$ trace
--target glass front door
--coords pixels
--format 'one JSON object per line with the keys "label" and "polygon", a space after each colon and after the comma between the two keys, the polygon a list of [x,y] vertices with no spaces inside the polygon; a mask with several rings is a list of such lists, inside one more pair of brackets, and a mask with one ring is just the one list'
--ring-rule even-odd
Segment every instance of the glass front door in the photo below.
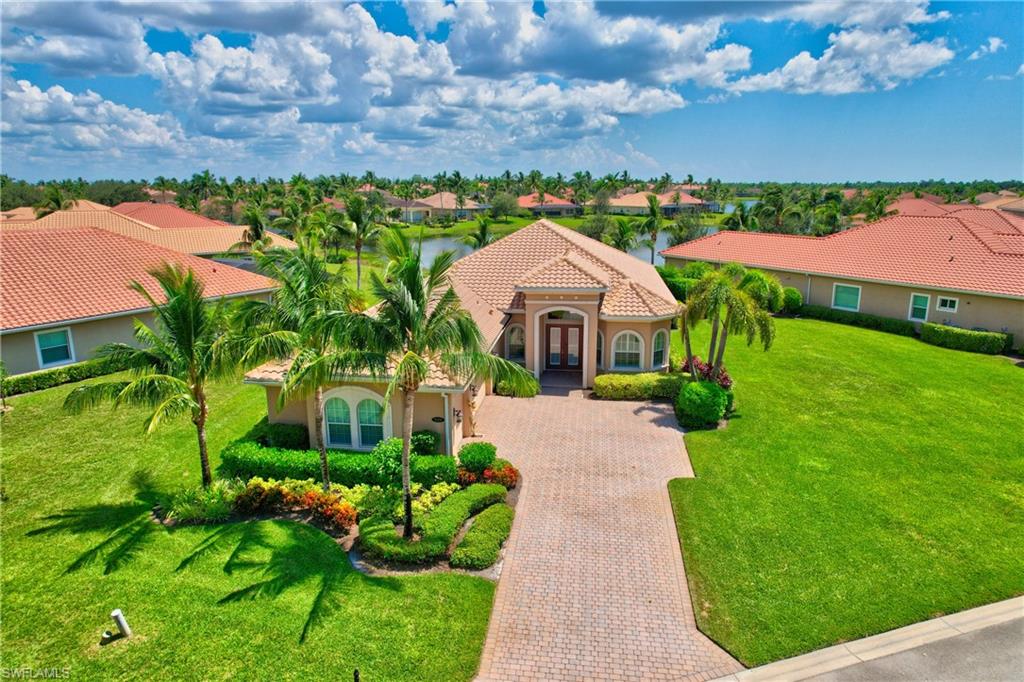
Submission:
{"label": "glass front door", "polygon": [[547,356],[546,368],[551,369],[560,369],[573,370],[581,368],[581,349],[582,327],[575,325],[547,325]]}

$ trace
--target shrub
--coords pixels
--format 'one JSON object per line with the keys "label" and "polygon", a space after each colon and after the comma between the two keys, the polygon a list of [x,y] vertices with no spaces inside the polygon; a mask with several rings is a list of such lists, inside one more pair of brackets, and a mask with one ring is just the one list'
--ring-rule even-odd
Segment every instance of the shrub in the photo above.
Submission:
{"label": "shrub", "polygon": [[681,425],[687,428],[703,428],[715,426],[725,416],[729,403],[729,397],[726,390],[713,382],[705,381],[688,382],[680,391],[676,404],[676,413]]}
{"label": "shrub", "polygon": [[278,512],[296,503],[299,499],[280,481],[255,477],[248,481],[245,488],[236,496],[233,502],[233,509],[242,514],[249,515],[263,513]]}
{"label": "shrub", "polygon": [[681,270],[682,276],[692,279],[698,280],[714,270],[714,268],[710,263],[698,261],[687,263]]}
{"label": "shrub", "polygon": [[401,438],[391,438],[378,442],[370,454],[372,460],[376,483],[383,486],[396,485],[400,484],[402,473],[402,456],[404,444]]}
{"label": "shrub", "polygon": [[697,283],[698,279],[686,276],[683,270],[669,266],[656,266],[656,269],[670,291],[676,299],[682,301],[686,300],[689,290]]}
{"label": "shrub", "polygon": [[462,467],[478,475],[482,474],[482,472],[494,462],[496,457],[496,446],[488,442],[479,441],[465,444],[460,448],[459,455],[459,462]]}
{"label": "shrub", "polygon": [[803,303],[803,297],[801,293],[798,289],[791,287],[785,287],[783,290],[783,303],[782,310],[787,314],[793,315],[799,313]]}
{"label": "shrub", "polygon": [[505,499],[506,491],[504,487],[494,484],[476,484],[449,496],[422,520],[421,539],[410,542],[398,535],[390,516],[375,516],[364,519],[359,526],[360,542],[369,556],[385,561],[411,564],[432,562],[444,557],[453,539],[467,519],[473,514]]}
{"label": "shrub", "polygon": [[[425,490],[421,484],[413,484],[411,491],[414,498],[412,504],[414,519],[414,525],[421,526],[421,522],[417,524],[416,519],[420,519],[432,510],[445,499],[459,490],[460,486],[456,483],[438,483]],[[391,519],[396,523],[401,523],[404,518],[404,505],[399,491],[398,500],[392,507]]]}
{"label": "shrub", "polygon": [[1010,334],[994,332],[968,330],[949,326],[925,322],[921,328],[921,340],[927,343],[941,347],[972,352],[990,354],[997,354],[1012,348],[1013,338]]}
{"label": "shrub", "polygon": [[357,514],[355,507],[338,495],[333,493],[326,493],[320,490],[310,490],[303,495],[301,499],[301,505],[311,511],[314,517],[321,522],[342,531],[346,531],[356,523]]}
{"label": "shrub", "polygon": [[304,425],[286,424],[271,424],[265,416],[246,434],[245,438],[260,443],[261,445],[286,449],[305,450],[310,447],[308,430]]}
{"label": "shrub", "polygon": [[478,482],[482,476],[474,472],[468,470],[463,467],[458,467],[457,472],[457,481],[460,486],[466,487]]}
{"label": "shrub", "polygon": [[[229,444],[221,452],[220,474],[227,476],[246,479],[256,476],[275,479],[308,479],[319,480],[321,476],[319,454],[316,450],[292,450],[262,446],[258,443],[242,439]],[[329,471],[332,483],[347,486],[378,483],[378,474],[372,454],[346,451],[329,451],[328,456]],[[412,480],[429,486],[439,482],[452,482],[456,480],[456,467],[453,457],[438,455],[434,456],[414,456],[411,461],[411,474]]]}
{"label": "shrub", "polygon": [[4,396],[10,396],[47,389],[56,386],[109,374],[126,369],[126,365],[117,363],[109,359],[94,359],[78,363],[10,377],[3,377],[2,382]]}
{"label": "shrub", "polygon": [[496,458],[491,466],[484,470],[481,477],[485,482],[503,485],[507,489],[512,489],[517,485],[519,478],[519,470],[505,459]]}
{"label": "shrub", "polygon": [[411,444],[412,452],[417,455],[435,455],[440,453],[441,445],[441,434],[432,430],[420,430],[413,433],[411,437]]}
{"label": "shrub", "polygon": [[166,503],[166,517],[182,523],[197,522],[216,522],[223,521],[230,517],[235,499],[244,488],[240,480],[215,480],[208,489],[201,486],[185,488],[171,495]]}
{"label": "shrub", "polygon": [[914,324],[909,321],[855,312],[839,310],[823,306],[811,305],[803,305],[800,310],[800,316],[852,325],[905,336],[916,336],[916,330]]}
{"label": "shrub", "polygon": [[504,504],[495,504],[481,512],[474,520],[472,525],[452,554],[449,562],[452,567],[480,570],[489,567],[497,561],[501,546],[509,535],[514,517],[514,509]]}
{"label": "shrub", "polygon": [[[495,387],[495,392],[497,395],[508,396],[512,396],[514,395],[511,387],[507,381],[499,381]],[[535,397],[540,391],[540,383],[534,379],[526,392],[515,397],[530,398]]]}
{"label": "shrub", "polygon": [[673,399],[677,396],[685,378],[681,374],[651,372],[634,374],[603,374],[596,377],[594,381],[594,394],[597,398],[609,400],[630,400]]}
{"label": "shrub", "polygon": [[[690,373],[698,379],[705,381],[711,381],[712,365],[703,361],[700,357],[695,355],[693,358],[694,371]],[[726,390],[731,390],[734,383],[724,364],[720,369],[716,383],[722,388]],[[683,358],[682,365],[682,371],[689,372],[691,371],[688,363]]]}

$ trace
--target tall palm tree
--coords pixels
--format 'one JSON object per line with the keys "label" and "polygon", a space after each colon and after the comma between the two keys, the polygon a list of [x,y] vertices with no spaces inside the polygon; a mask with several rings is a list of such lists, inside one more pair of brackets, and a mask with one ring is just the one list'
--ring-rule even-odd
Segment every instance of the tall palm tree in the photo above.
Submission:
{"label": "tall palm tree", "polygon": [[754,210],[757,216],[765,222],[765,226],[769,228],[769,231],[780,233],[789,231],[793,224],[801,219],[801,212],[798,207],[790,203],[789,199],[781,186],[775,184],[771,184],[765,187],[759,202]]}
{"label": "tall palm tree", "polygon": [[392,231],[382,239],[382,251],[392,258],[383,277],[375,272],[371,274],[372,292],[381,302],[369,313],[330,312],[328,326],[338,347],[351,348],[352,367],[388,378],[384,401],[386,406],[395,392],[401,393],[403,405],[402,449],[402,479],[404,502],[404,536],[411,539],[413,532],[409,461],[416,394],[433,366],[460,381],[491,380],[508,382],[514,394],[526,394],[536,385],[533,376],[520,366],[487,352],[481,332],[449,283],[448,274],[455,259],[454,252],[443,251],[423,271],[420,244],[413,246],[400,232]]}
{"label": "tall palm tree", "polygon": [[747,208],[745,203],[737,200],[732,213],[726,216],[722,222],[723,229],[749,231],[757,231],[760,227],[760,223],[755,212]]}
{"label": "tall palm tree", "polygon": [[203,486],[209,486],[212,481],[207,449],[206,426],[208,415],[206,388],[209,381],[232,374],[236,369],[227,342],[228,315],[223,299],[213,305],[205,301],[203,284],[191,270],[183,271],[171,263],[149,272],[159,285],[166,302],[161,304],[139,281],[130,286],[150,303],[156,323],[155,330],[136,319],[134,334],[138,347],[122,343],[108,343],[97,349],[97,357],[109,359],[130,369],[132,374],[128,380],[104,382],[76,388],[65,399],[63,408],[73,414],[106,403],[121,406],[144,406],[153,410],[145,422],[145,431],[150,434],[166,419],[187,414],[196,428]]}
{"label": "tall palm tree", "polygon": [[247,226],[242,235],[242,239],[229,247],[229,251],[255,252],[268,247],[272,242],[268,227],[268,221],[265,206],[255,203],[249,203],[246,207],[243,215]]}
{"label": "tall palm tree", "polygon": [[55,184],[49,184],[45,188],[42,200],[34,206],[36,218],[41,218],[54,212],[63,210],[67,210],[73,207],[74,203],[72,196],[64,192],[61,187]]}
{"label": "tall palm tree", "polygon": [[324,316],[331,311],[351,311],[359,305],[359,295],[346,287],[343,269],[330,273],[324,260],[312,249],[303,246],[294,251],[279,249],[257,254],[260,270],[281,284],[269,300],[249,300],[242,303],[233,319],[233,340],[243,366],[251,367],[271,359],[295,358],[279,397],[281,408],[289,400],[310,394],[314,397],[315,419],[315,443],[320,455],[322,483],[325,491],[329,490],[330,482],[326,446],[323,436],[323,385],[330,381],[333,370],[345,355],[323,331]]}
{"label": "tall palm tree", "polygon": [[604,242],[622,251],[628,252],[636,246],[638,240],[634,219],[619,217],[614,222],[611,229],[605,232],[602,238]]}
{"label": "tall palm tree", "polygon": [[380,219],[381,215],[378,209],[374,207],[361,195],[353,194],[346,201],[345,210],[348,221],[345,225],[349,235],[353,238],[356,257],[356,288],[361,290],[361,264],[362,252],[365,245],[379,234],[381,230]]}
{"label": "tall palm tree", "polygon": [[882,190],[878,190],[871,193],[864,201],[864,206],[865,218],[867,222],[873,222],[894,213],[894,211],[888,211],[889,197],[888,193]]}
{"label": "tall palm tree", "polygon": [[475,232],[471,233],[463,238],[463,242],[471,247],[475,250],[482,248],[494,242],[496,237],[490,230],[492,219],[482,214],[476,215],[477,228]]}
{"label": "tall palm tree", "polygon": [[647,195],[647,214],[640,220],[639,227],[646,235],[650,250],[650,257],[652,266],[655,262],[656,243],[663,222],[660,201],[656,194],[652,193]]}

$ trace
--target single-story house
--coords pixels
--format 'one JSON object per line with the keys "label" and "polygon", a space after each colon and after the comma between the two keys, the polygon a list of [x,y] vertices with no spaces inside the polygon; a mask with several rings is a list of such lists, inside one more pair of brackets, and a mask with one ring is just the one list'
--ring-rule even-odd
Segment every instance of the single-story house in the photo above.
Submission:
{"label": "single-story house", "polygon": [[458,199],[455,193],[443,191],[415,200],[420,204],[429,207],[429,215],[434,218],[451,215],[459,219],[466,219],[472,217],[485,208],[470,198],[463,197],[463,202],[461,208],[458,204]]}
{"label": "single-story house", "polygon": [[940,216],[964,207],[956,204],[950,205],[932,202],[926,199],[909,197],[911,198],[901,198],[887,205],[886,210],[890,213],[905,215],[928,216]]}
{"label": "single-story house", "polygon": [[[603,243],[543,219],[462,258],[454,264],[448,280],[479,327],[491,352],[521,364],[544,383],[590,387],[598,373],[656,371],[668,368],[670,326],[679,306],[653,266]],[[325,387],[325,442],[332,447],[369,449],[380,439],[401,432],[403,404],[396,395],[382,416],[383,381],[351,376]],[[442,434],[445,451],[451,454],[471,431],[471,413],[492,390],[486,381],[449,377],[435,367],[415,401],[414,429],[432,429]],[[289,362],[271,362],[248,373],[245,381],[266,386],[270,422],[314,425],[313,398],[293,401],[279,410],[277,403]]]}
{"label": "single-story house", "polygon": [[129,286],[132,281],[141,282],[159,301],[160,289],[148,271],[170,262],[193,270],[203,283],[209,298],[265,296],[277,286],[273,279],[93,227],[0,230],[3,266],[0,270],[0,355],[11,375],[45,369],[89,359],[101,343],[133,341],[133,319],[151,322],[149,303]]}
{"label": "single-story house", "polygon": [[150,187],[146,187],[141,190],[149,197],[151,202],[162,204],[173,204],[177,198],[177,192],[170,190],[160,190]]}
{"label": "single-story house", "polygon": [[704,202],[685,192],[672,191],[659,194],[644,191],[631,193],[608,199],[608,212],[613,214],[628,215],[645,215],[648,210],[648,197],[652,195],[657,196],[664,215],[674,215],[682,211],[697,211],[704,207]]}
{"label": "single-story house", "polygon": [[578,211],[576,204],[548,193],[534,193],[516,197],[519,208],[528,209],[536,216],[568,216],[575,215]]}
{"label": "single-story house", "polygon": [[35,208],[29,206],[21,206],[0,213],[0,222],[16,223],[29,222],[36,220]]}
{"label": "single-story house", "polygon": [[[53,212],[35,221],[1,221],[0,228],[3,232],[25,229],[37,230],[94,227],[183,253],[205,256],[213,256],[225,253],[234,245],[242,241],[246,227],[217,221],[194,214],[174,206],[150,204],[127,204],[128,208],[115,209],[91,202],[78,202],[73,209]],[[271,233],[272,246],[293,249],[298,246],[287,238]],[[150,223],[121,211],[140,213],[166,223],[166,227]]]}
{"label": "single-story house", "polygon": [[926,321],[973,329],[1013,333],[1016,340],[1024,339],[1024,219],[998,211],[971,207],[954,210],[939,216],[892,216],[822,238],[750,232],[725,231],[662,250],[667,265],[681,267],[694,260],[717,264],[737,262],[775,274],[785,286],[799,289],[806,303],[918,322]]}
{"label": "single-story house", "polygon": [[232,225],[229,223],[192,212],[173,204],[159,204],[148,202],[123,202],[112,207],[111,210],[139,221],[161,229],[170,229],[204,227],[218,228]]}

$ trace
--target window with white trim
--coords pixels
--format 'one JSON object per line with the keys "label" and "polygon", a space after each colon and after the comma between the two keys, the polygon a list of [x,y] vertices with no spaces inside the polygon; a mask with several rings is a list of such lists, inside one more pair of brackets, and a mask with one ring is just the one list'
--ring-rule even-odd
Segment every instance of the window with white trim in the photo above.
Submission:
{"label": "window with white trim", "polygon": [[652,343],[652,368],[659,368],[665,365],[667,356],[666,349],[666,344],[667,334],[664,330],[660,330],[655,333]]}
{"label": "window with white trim", "polygon": [[958,308],[958,299],[956,298],[939,296],[937,300],[936,310],[943,312],[956,313]]}
{"label": "window with white trim", "polygon": [[525,362],[525,328],[521,325],[511,325],[506,332],[506,358],[511,361],[521,363]]}
{"label": "window with white trim", "polygon": [[613,367],[625,369],[639,369],[641,366],[642,348],[642,342],[638,334],[631,332],[622,332],[615,339],[613,353]]}
{"label": "window with white trim", "polygon": [[599,369],[604,367],[603,357],[604,343],[604,336],[600,329],[597,333],[596,350],[596,365]]}
{"label": "window with white trim", "polygon": [[376,444],[392,435],[390,416],[382,409],[383,403],[378,393],[358,387],[346,386],[332,389],[325,394],[323,408],[323,437],[326,445],[333,448],[372,449]]}
{"label": "window with white trim", "polygon": [[331,398],[324,402],[324,407],[327,436],[327,445],[337,447],[350,447],[352,443],[351,418],[351,411],[347,401],[341,398]]}
{"label": "window with white trim", "polygon": [[358,404],[359,436],[361,447],[370,449],[383,439],[383,415],[380,403],[372,399],[364,399]]}
{"label": "window with white trim", "polygon": [[861,291],[861,287],[854,285],[834,284],[833,293],[832,307],[836,309],[851,311],[855,312],[859,311]]}
{"label": "window with white trim", "polygon": [[910,299],[910,305],[908,315],[908,320],[922,322],[927,321],[927,315],[930,302],[930,296],[924,294],[912,293]]}
{"label": "window with white trim", "polygon": [[74,358],[71,343],[70,329],[60,329],[36,333],[35,337],[40,367],[48,367],[73,362]]}

